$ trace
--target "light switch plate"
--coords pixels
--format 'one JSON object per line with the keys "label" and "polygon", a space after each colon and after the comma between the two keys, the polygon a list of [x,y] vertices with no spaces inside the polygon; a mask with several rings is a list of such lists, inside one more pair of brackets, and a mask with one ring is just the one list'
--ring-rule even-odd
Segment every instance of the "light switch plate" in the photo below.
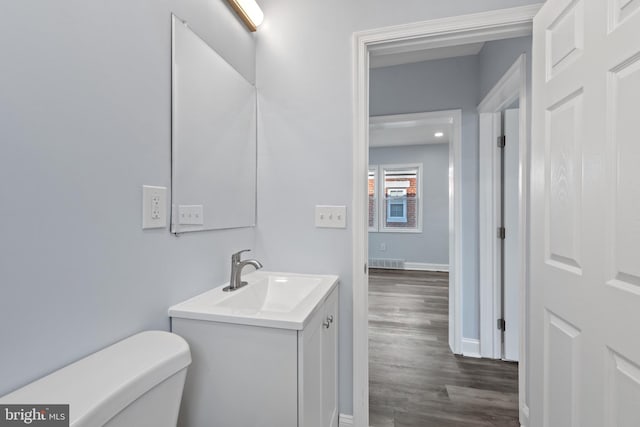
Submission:
{"label": "light switch plate", "polygon": [[317,205],[315,211],[315,226],[321,228],[346,228],[346,206],[339,206]]}
{"label": "light switch plate", "polygon": [[203,209],[203,205],[179,205],[178,210],[178,223],[182,225],[204,225]]}
{"label": "light switch plate", "polygon": [[167,188],[163,187],[143,185],[142,198],[142,229],[161,228],[165,228],[167,225]]}

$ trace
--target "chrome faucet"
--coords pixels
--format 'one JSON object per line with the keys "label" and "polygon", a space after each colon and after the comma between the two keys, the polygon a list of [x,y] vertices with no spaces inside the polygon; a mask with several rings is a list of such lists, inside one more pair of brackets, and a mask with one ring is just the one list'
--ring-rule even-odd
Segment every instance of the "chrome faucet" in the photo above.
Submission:
{"label": "chrome faucet", "polygon": [[242,269],[247,265],[252,265],[256,270],[262,268],[263,266],[260,262],[254,259],[247,260],[241,261],[241,253],[250,251],[250,249],[245,249],[233,254],[231,258],[231,275],[229,285],[222,290],[228,292],[234,291],[248,284],[247,282],[241,280]]}

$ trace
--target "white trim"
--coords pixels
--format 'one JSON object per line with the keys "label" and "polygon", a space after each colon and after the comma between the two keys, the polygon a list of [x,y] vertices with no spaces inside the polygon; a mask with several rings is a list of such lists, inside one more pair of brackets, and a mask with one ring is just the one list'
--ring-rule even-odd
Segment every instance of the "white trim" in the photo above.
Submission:
{"label": "white trim", "polygon": [[479,198],[479,280],[480,322],[480,333],[481,353],[483,357],[492,358],[501,358],[501,336],[496,326],[496,320],[500,315],[500,295],[495,295],[493,291],[494,284],[499,286],[501,273],[500,258],[500,246],[496,235],[498,226],[500,222],[500,162],[499,153],[496,147],[496,137],[501,133],[501,113],[479,111],[479,185],[480,193],[484,196]]}
{"label": "white trim", "polygon": [[362,178],[366,172],[368,177],[368,151],[369,111],[368,98],[369,76],[369,57],[367,45],[356,32],[353,37],[353,118],[353,181],[352,200],[353,248],[352,261],[353,283],[353,382],[352,386],[353,396],[353,425],[360,427],[369,427],[369,414],[368,341],[368,279],[366,269],[368,258],[368,185]]}
{"label": "white trim", "polygon": [[[353,186],[352,194],[353,254],[352,262],[353,282],[353,424],[359,427],[368,427],[369,396],[368,385],[368,281],[365,267],[368,259],[368,223],[367,219],[368,205],[367,176],[368,171],[369,85],[369,49],[391,42],[415,45],[417,50],[447,45],[454,45],[521,36],[531,32],[533,18],[542,5],[538,4],[508,9],[504,9],[383,28],[354,33],[353,38]],[[461,257],[460,248],[450,247],[450,263],[455,271]],[[450,173],[450,182],[461,183],[456,177],[460,170]],[[449,278],[461,283],[461,276],[457,274]],[[450,329],[450,342],[456,341],[455,333]],[[450,150],[450,158],[461,153]],[[453,198],[459,201],[460,193],[456,192]],[[458,215],[450,225],[460,220]],[[456,305],[459,301],[449,301]],[[458,128],[458,136],[462,135]],[[454,214],[450,208],[450,216]]]}
{"label": "white trim", "polygon": [[[440,144],[449,142],[449,132],[444,132],[449,129],[452,123],[451,117],[442,115],[440,111],[426,112],[386,115],[371,116],[369,119],[370,139],[370,148],[376,148],[421,145]],[[432,131],[444,131],[441,137],[430,136]],[[395,135],[396,132],[402,132],[402,137],[398,139]],[[387,134],[383,139],[382,134]],[[410,131],[414,133],[407,133]]]}
{"label": "white trim", "polygon": [[388,49],[380,50],[371,53],[371,69],[378,68],[435,60],[445,59],[464,56],[477,55],[485,45],[484,41],[479,43],[450,46],[439,48],[434,48],[423,50],[411,50],[407,51],[407,48],[403,46],[393,46]]}
{"label": "white trim", "polygon": [[518,98],[520,106],[519,121],[519,214],[517,231],[520,244],[520,301],[519,384],[520,421],[528,423],[528,408],[526,404],[526,375],[528,362],[526,357],[527,329],[528,322],[526,306],[528,261],[527,256],[528,236],[526,232],[528,220],[529,154],[530,149],[528,114],[530,101],[527,92],[527,66],[526,55],[522,54],[478,106],[480,117],[480,139],[479,143],[480,161],[480,193],[487,196],[480,198],[479,237],[480,249],[480,294],[481,308],[480,329],[481,353],[483,357],[502,358],[501,335],[495,326],[497,320],[501,315],[500,263],[498,242],[494,234],[500,220],[499,203],[500,194],[499,155],[495,141],[500,132],[500,112]]}
{"label": "white trim", "polygon": [[339,414],[339,420],[338,427],[343,427],[352,426],[354,425],[353,416],[344,414]]}
{"label": "white trim", "polygon": [[462,351],[462,285],[463,281],[462,258],[462,219],[461,212],[462,200],[461,196],[462,180],[462,170],[461,166],[462,160],[461,148],[462,130],[462,110],[456,110],[454,116],[454,122],[452,126],[452,135],[449,152],[449,263],[450,267],[449,282],[449,345],[452,352],[460,355]]}
{"label": "white trim", "polygon": [[449,264],[437,264],[417,262],[405,262],[405,270],[427,271],[448,272],[449,270]]}
{"label": "white trim", "polygon": [[477,358],[481,358],[480,349],[480,342],[478,339],[462,338],[462,352],[463,356],[468,357]]}
{"label": "white trim", "polygon": [[[501,316],[501,279],[500,246],[496,236],[496,231],[501,222],[500,213],[500,155],[496,145],[496,139],[501,133],[501,121],[500,112],[516,100],[520,99],[520,125],[519,133],[521,153],[526,153],[528,145],[527,118],[527,88],[526,55],[522,54],[505,73],[478,106],[480,128],[479,133],[480,137],[479,142],[480,194],[485,195],[479,199],[479,244],[481,249],[479,255],[480,287],[480,323],[481,353],[483,357],[498,359],[502,358],[501,335],[495,326],[497,321]],[[526,210],[526,199],[522,196],[526,191],[527,182],[523,170],[527,170],[528,156],[520,156],[519,163],[520,211]],[[520,222],[518,233],[521,241],[525,241],[524,228]],[[523,252],[521,256],[522,266],[526,263]],[[521,296],[526,294],[521,282]],[[524,217],[520,215],[519,221],[523,221]]]}
{"label": "white trim", "polygon": [[370,116],[370,122],[369,120],[370,127],[383,127],[386,125],[396,125],[405,123],[409,123],[412,127],[415,126],[431,124],[452,124],[451,118],[446,115],[443,115],[441,111],[435,111],[433,112],[426,112],[410,113],[386,115]]}
{"label": "white trim", "polygon": [[377,230],[370,230],[370,232],[375,233],[393,233],[408,234],[406,233],[412,234],[410,233],[418,234],[422,233],[422,229],[407,229],[388,227],[384,227],[383,229]]}
{"label": "white trim", "polygon": [[521,402],[520,409],[520,420],[521,427],[527,427],[530,425],[529,414],[530,413],[529,408],[526,404],[522,403]]}
{"label": "white trim", "polygon": [[377,52],[387,49],[396,49],[398,45],[417,50],[473,43],[531,35],[533,18],[540,8],[542,3],[518,7],[493,10],[470,14],[453,16],[449,17],[374,29],[354,33],[357,42],[361,42],[363,48],[367,48],[367,53],[372,50]]}
{"label": "white trim", "polygon": [[480,103],[478,106],[478,112],[498,112],[507,107],[520,97],[523,86],[526,92],[526,69],[525,72],[525,82],[522,81],[522,74],[526,61],[526,55],[522,54],[510,67]]}

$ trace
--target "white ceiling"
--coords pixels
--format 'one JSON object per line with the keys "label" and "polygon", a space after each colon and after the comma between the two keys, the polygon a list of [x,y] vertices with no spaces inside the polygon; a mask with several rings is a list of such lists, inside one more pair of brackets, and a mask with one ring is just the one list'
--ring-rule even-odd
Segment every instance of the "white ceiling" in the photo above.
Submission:
{"label": "white ceiling", "polygon": [[412,46],[391,46],[374,50],[371,51],[370,60],[370,68],[377,68],[433,60],[472,55],[477,55],[485,44],[483,43],[468,44],[453,46],[447,46],[435,48],[411,50],[416,48]]}
{"label": "white ceiling", "polygon": [[[369,143],[370,147],[383,147],[447,143],[450,141],[452,129],[452,117],[445,113],[436,112],[434,113],[426,113],[408,114],[385,116],[375,116],[370,118],[369,139]],[[444,136],[440,137],[434,136],[436,132],[442,132]]]}

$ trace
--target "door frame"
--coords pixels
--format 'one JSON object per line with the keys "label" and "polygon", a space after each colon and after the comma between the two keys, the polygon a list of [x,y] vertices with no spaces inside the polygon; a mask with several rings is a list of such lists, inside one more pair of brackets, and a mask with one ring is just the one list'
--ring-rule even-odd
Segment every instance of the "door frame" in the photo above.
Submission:
{"label": "door frame", "polygon": [[[501,316],[501,286],[500,245],[495,233],[500,224],[500,154],[496,147],[496,140],[501,134],[501,111],[518,99],[520,103],[519,152],[519,192],[519,204],[518,234],[520,245],[521,270],[519,276],[522,312],[526,306],[522,304],[526,290],[526,235],[528,188],[528,121],[527,66],[526,55],[522,54],[512,65],[485,97],[478,106],[479,120],[479,191],[484,197],[479,198],[479,285],[480,307],[480,351],[482,357],[498,359],[502,358],[501,335],[496,327],[496,322]],[[521,339],[520,354],[524,353]],[[521,338],[524,330],[520,331]]]}
{"label": "door frame", "polygon": [[[369,53],[376,48],[393,43],[417,50],[531,35],[533,18],[542,5],[536,4],[526,6],[452,17],[357,32],[353,34],[353,178],[352,198],[353,250],[352,256],[353,290],[353,424],[357,427],[368,427],[369,414],[368,341],[368,284],[367,273],[368,251],[368,193],[367,189],[369,134]],[[454,256],[453,263],[457,264]]]}
{"label": "door frame", "polygon": [[500,181],[500,171],[496,166],[500,164],[500,154],[496,147],[497,137],[501,135],[501,112],[518,98],[519,102],[519,119],[518,210],[518,236],[520,244],[520,266],[519,281],[520,295],[519,356],[519,404],[522,425],[528,425],[529,411],[526,383],[526,374],[528,366],[527,354],[528,306],[527,302],[528,288],[528,203],[529,197],[530,127],[529,115],[531,98],[527,90],[528,73],[526,55],[522,54],[512,65],[485,97],[478,106],[479,120],[479,179],[480,193],[487,196],[479,198],[479,233],[480,349],[482,357],[498,359],[502,357],[501,335],[496,327],[496,322],[501,316],[501,306],[502,290],[500,285],[501,267],[500,246],[496,236],[496,230],[499,225]]}

